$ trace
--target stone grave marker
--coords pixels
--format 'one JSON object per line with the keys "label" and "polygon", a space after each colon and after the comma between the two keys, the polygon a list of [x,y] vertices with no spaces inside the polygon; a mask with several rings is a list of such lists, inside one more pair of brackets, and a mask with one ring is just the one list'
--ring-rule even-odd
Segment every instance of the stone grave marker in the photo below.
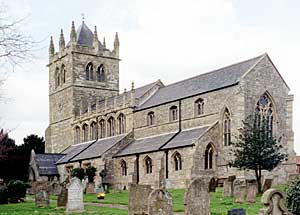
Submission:
{"label": "stone grave marker", "polygon": [[44,207],[49,206],[50,201],[49,200],[49,196],[48,192],[44,190],[39,190],[41,191],[37,191],[35,195],[35,202],[36,206],[40,207]]}
{"label": "stone grave marker", "polygon": [[230,197],[234,196],[233,195],[233,182],[236,178],[236,176],[230,176],[224,181],[223,190],[223,196]]}
{"label": "stone grave marker", "polygon": [[57,207],[66,207],[68,198],[68,190],[64,187],[62,185],[62,187],[57,199]]}
{"label": "stone grave marker", "polygon": [[83,186],[81,182],[78,178],[74,177],[75,178],[71,178],[70,182],[67,187],[68,191],[67,204],[67,212],[77,212],[84,211],[83,198]]}
{"label": "stone grave marker", "polygon": [[86,188],[86,193],[91,194],[95,194],[95,183],[91,182],[93,183],[87,183]]}
{"label": "stone grave marker", "polygon": [[278,190],[274,189],[270,189],[263,193],[263,195],[261,201],[263,205],[263,208],[259,211],[258,215],[293,215],[287,209],[284,204],[284,196],[282,192]]}
{"label": "stone grave marker", "polygon": [[263,192],[264,192],[271,188],[273,180],[274,179],[270,179],[266,178],[264,181],[263,186]]}
{"label": "stone grave marker", "polygon": [[236,209],[228,210],[228,211],[227,215],[246,215],[246,210],[242,208],[238,208]]}
{"label": "stone grave marker", "polygon": [[195,178],[191,183],[188,187],[188,188],[185,194],[185,202],[184,200],[185,206],[185,215],[210,215],[210,203],[209,186],[206,179],[202,178]]}
{"label": "stone grave marker", "polygon": [[150,194],[153,190],[150,185],[144,185],[134,184],[130,184],[129,187],[129,198],[128,211],[128,215],[144,215],[148,213],[148,198]]}
{"label": "stone grave marker", "polygon": [[258,186],[256,181],[255,179],[251,179],[246,181],[247,191],[247,197],[246,195],[247,202],[251,203],[255,203],[256,202],[256,198]]}
{"label": "stone grave marker", "polygon": [[243,179],[235,179],[233,183],[234,196],[236,204],[237,203],[244,203],[245,201],[247,189],[246,191],[246,181]]}
{"label": "stone grave marker", "polygon": [[173,215],[173,203],[171,195],[167,190],[163,189],[157,189],[153,191],[152,191],[149,196],[148,199],[148,215]]}

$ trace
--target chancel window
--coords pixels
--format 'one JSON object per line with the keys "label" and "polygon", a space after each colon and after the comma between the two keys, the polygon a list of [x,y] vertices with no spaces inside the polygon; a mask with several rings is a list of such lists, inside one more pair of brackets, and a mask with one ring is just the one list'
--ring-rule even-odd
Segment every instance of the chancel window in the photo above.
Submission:
{"label": "chancel window", "polygon": [[224,142],[224,146],[226,146],[230,145],[231,139],[231,122],[230,113],[228,109],[226,108],[223,115],[223,128]]}
{"label": "chancel window", "polygon": [[80,137],[81,133],[80,128],[78,125],[75,129],[75,143],[80,143]]}
{"label": "chancel window", "polygon": [[151,174],[152,172],[152,165],[153,167],[152,163],[152,159],[151,158],[147,156],[145,160],[146,174]]}
{"label": "chancel window", "polygon": [[92,122],[90,126],[91,132],[91,140],[93,140],[97,139],[97,129],[96,122]]}
{"label": "chancel window", "polygon": [[267,128],[268,134],[270,136],[272,136],[273,132],[274,111],[274,107],[271,101],[271,100],[267,94],[263,94],[265,95],[262,95],[256,105],[255,113],[258,126],[263,124],[264,123]]}
{"label": "chancel window", "polygon": [[175,171],[182,170],[182,160],[181,156],[177,151],[173,158],[174,160],[174,167]]}
{"label": "chancel window", "polygon": [[147,123],[149,126],[154,125],[155,121],[155,116],[154,111],[153,113],[152,111],[148,113],[147,118]]}
{"label": "chancel window", "polygon": [[122,176],[127,176],[127,165],[125,161],[123,159],[121,162],[121,172]]}
{"label": "chancel window", "polygon": [[213,159],[214,153],[214,149],[212,145],[213,144],[208,144],[205,151],[205,166],[204,164],[205,169],[211,169],[213,168],[213,164],[214,158]]}
{"label": "chancel window", "polygon": [[86,67],[86,72],[85,70],[86,74],[86,80],[93,80],[93,64],[90,62],[89,62]]}
{"label": "chancel window", "polygon": [[169,113],[170,115],[170,121],[176,121],[178,118],[178,110],[177,106],[172,106],[170,109]]}
{"label": "chancel window", "polygon": [[121,134],[125,133],[126,127],[126,123],[125,116],[122,112],[118,117],[118,130],[119,134]]}
{"label": "chancel window", "polygon": [[108,131],[108,136],[114,136],[115,134],[115,119],[112,117],[111,116],[108,120],[108,128],[107,133]]}
{"label": "chancel window", "polygon": [[84,142],[88,141],[88,126],[89,125],[85,124],[83,126],[83,140]]}
{"label": "chancel window", "polygon": [[201,99],[196,100],[195,105],[195,114],[196,116],[204,114],[204,100],[200,98]]}
{"label": "chancel window", "polygon": [[99,123],[99,128],[100,126],[99,131],[99,138],[104,138],[105,136],[105,120],[103,119],[101,119]]}
{"label": "chancel window", "polygon": [[101,64],[97,69],[96,75],[97,77],[97,81],[100,82],[104,82],[106,78],[105,75],[105,68],[103,64]]}

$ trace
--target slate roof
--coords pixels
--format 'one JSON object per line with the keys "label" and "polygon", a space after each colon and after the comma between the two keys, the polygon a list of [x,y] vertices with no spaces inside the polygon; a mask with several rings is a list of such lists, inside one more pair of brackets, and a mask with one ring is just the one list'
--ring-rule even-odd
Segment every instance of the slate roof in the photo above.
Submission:
{"label": "slate roof", "polygon": [[48,153],[44,154],[36,154],[36,161],[38,169],[38,171],[40,176],[46,176],[59,175],[56,165],[56,162],[65,155],[63,154],[57,154]]}
{"label": "slate roof", "polygon": [[[82,24],[78,27],[77,34],[77,44],[85,46],[90,46],[90,48],[93,44],[93,33],[89,28],[83,21]],[[101,48],[102,44],[98,41],[100,45]]]}
{"label": "slate roof", "polygon": [[207,131],[210,126],[205,126],[203,127],[199,127],[194,129],[184,130],[179,133],[169,142],[164,146],[160,149],[168,149],[180,147],[189,146],[193,145],[196,139],[197,139],[201,136]]}
{"label": "slate roof", "polygon": [[117,156],[131,155],[133,154],[142,153],[159,150],[163,145],[173,137],[176,133],[176,132],[172,133],[169,133],[160,135],[152,136],[145,138],[138,139],[134,140],[131,144],[116,155]]}
{"label": "slate roof", "polygon": [[65,149],[62,153],[63,154],[65,154],[65,156],[60,159],[55,163],[57,164],[61,164],[69,162],[71,159],[80,153],[96,141],[94,140],[92,141],[86,142],[74,145],[71,146]]}
{"label": "slate roof", "polygon": [[238,63],[216,70],[193,77],[182,81],[171,84],[161,88],[150,98],[146,102],[135,110],[140,110],[152,107],[161,104],[177,100],[183,98],[207,92],[219,89],[237,84],[242,76],[246,73],[257,63],[261,60],[264,55],[260,55],[260,56]]}
{"label": "slate roof", "polygon": [[87,148],[79,154],[70,160],[71,162],[88,159],[99,157],[115,145],[126,136],[125,134],[123,135],[119,135],[117,136],[100,139],[96,142],[91,145],[91,146]]}

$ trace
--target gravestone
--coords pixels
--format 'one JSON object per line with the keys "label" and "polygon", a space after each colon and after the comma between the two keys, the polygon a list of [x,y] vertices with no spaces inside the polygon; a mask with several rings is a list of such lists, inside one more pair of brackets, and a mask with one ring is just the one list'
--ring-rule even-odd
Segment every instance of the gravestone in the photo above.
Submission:
{"label": "gravestone", "polygon": [[236,176],[230,176],[224,181],[223,188],[223,196],[228,197],[232,197],[233,195],[233,182],[236,178]]}
{"label": "gravestone", "polygon": [[129,198],[128,211],[128,215],[144,215],[148,213],[148,198],[150,194],[153,190],[150,185],[144,185],[134,184],[130,184],[129,187]]}
{"label": "gravestone", "polygon": [[274,189],[270,189],[263,193],[263,195],[261,201],[263,205],[263,208],[259,211],[258,215],[291,215],[293,214],[289,212],[285,206],[284,201],[284,196],[282,192],[278,190]]}
{"label": "gravestone", "polygon": [[87,183],[86,188],[86,193],[89,194],[95,194],[95,183],[91,182],[93,183]]}
{"label": "gravestone", "polygon": [[209,192],[216,192],[217,182],[218,181],[214,178],[211,178],[211,179],[209,183]]}
{"label": "gravestone", "polygon": [[268,178],[264,180],[263,187],[263,192],[264,192],[271,188],[273,180],[274,179],[268,179]]}
{"label": "gravestone", "polygon": [[67,204],[67,212],[75,212],[79,211],[79,212],[84,210],[83,199],[83,186],[81,182],[78,178],[74,177],[75,178],[71,178],[70,182],[67,187],[68,191]]}
{"label": "gravestone", "polygon": [[246,215],[246,210],[242,208],[236,208],[238,209],[233,209],[228,211],[227,215]]}
{"label": "gravestone", "polygon": [[233,191],[236,204],[237,203],[243,203],[245,202],[246,194],[247,190],[246,192],[246,181],[243,179],[235,179],[233,183],[233,188],[234,186]]}
{"label": "gravestone", "polygon": [[64,187],[62,185],[61,191],[58,196],[57,201],[57,207],[66,207],[68,198],[68,190]]}
{"label": "gravestone", "polygon": [[251,203],[255,203],[256,202],[256,198],[258,187],[257,183],[255,179],[251,179],[246,181],[247,189],[247,198],[246,196],[247,202]]}
{"label": "gravestone", "polygon": [[63,186],[59,183],[57,182],[53,182],[49,185],[48,189],[50,194],[56,195],[57,196],[61,193],[62,187]]}
{"label": "gravestone", "polygon": [[149,196],[148,199],[148,215],[173,215],[173,205],[172,198],[170,194],[167,190],[163,189],[157,189],[153,191],[152,191]]}
{"label": "gravestone", "polygon": [[185,194],[185,202],[184,200],[185,206],[185,215],[210,215],[210,203],[209,186],[206,179],[202,178],[195,178],[191,183],[188,187],[188,188]]}
{"label": "gravestone", "polygon": [[50,201],[49,200],[49,196],[48,192],[44,190],[39,190],[41,191],[36,192],[35,197],[35,203],[37,207],[44,207],[49,206]]}

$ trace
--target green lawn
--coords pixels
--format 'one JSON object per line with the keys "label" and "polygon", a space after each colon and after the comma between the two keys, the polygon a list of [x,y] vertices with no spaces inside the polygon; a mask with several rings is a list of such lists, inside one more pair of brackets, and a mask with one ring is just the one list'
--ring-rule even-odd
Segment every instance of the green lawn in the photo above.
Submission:
{"label": "green lawn", "polygon": [[106,194],[106,196],[104,200],[99,200],[97,199],[95,194],[85,194],[84,197],[84,202],[91,202],[98,203],[98,202],[106,204],[113,204],[128,205],[128,191],[124,191],[120,192],[116,191],[111,191],[110,193]]}

